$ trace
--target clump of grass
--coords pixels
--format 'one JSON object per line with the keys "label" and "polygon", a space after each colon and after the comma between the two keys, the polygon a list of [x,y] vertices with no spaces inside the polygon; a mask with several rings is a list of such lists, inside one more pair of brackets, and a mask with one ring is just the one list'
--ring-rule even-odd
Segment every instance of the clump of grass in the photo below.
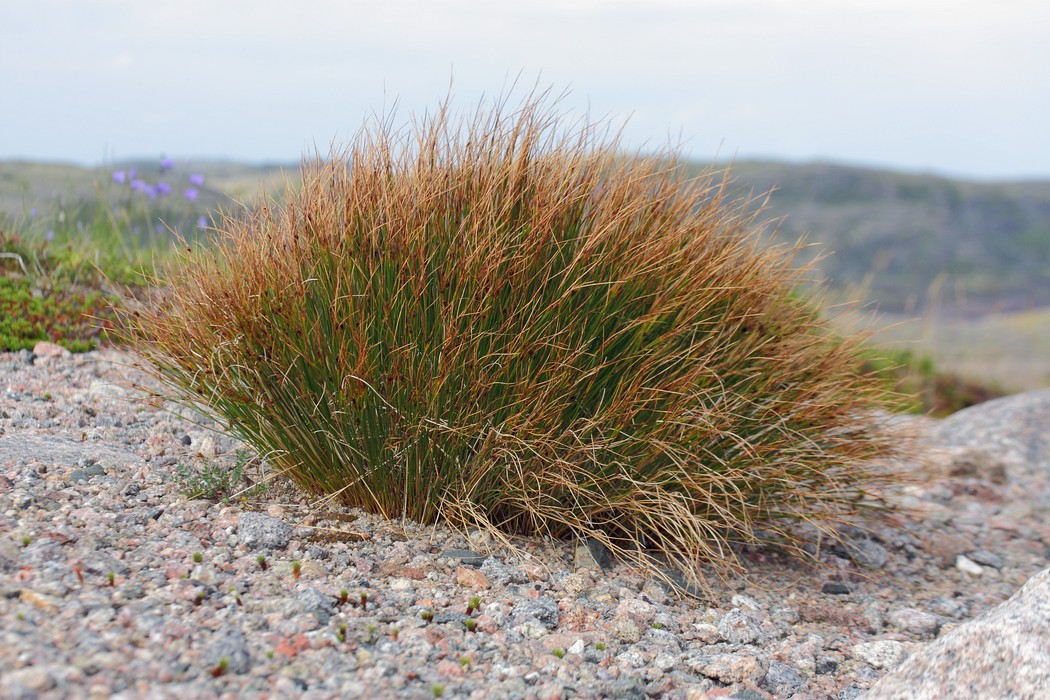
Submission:
{"label": "clump of grass", "polygon": [[555,648],[551,652],[555,657],[560,659],[564,658],[566,653],[563,649]]}
{"label": "clump of grass", "polygon": [[[858,370],[861,338],[836,335],[795,291],[805,277],[792,261],[798,248],[766,247],[747,202],[730,201],[723,178],[687,179],[674,154],[626,156],[594,127],[566,129],[540,99],[509,113],[505,106],[456,123],[444,108],[412,130],[365,129],[347,151],[303,165],[303,184],[286,206],[263,206],[219,222],[219,239],[209,249],[185,251],[163,275],[169,285],[126,314],[124,337],[181,401],[208,410],[307,491],[388,516],[531,536],[584,536],[601,542],[621,558],[661,577],[662,564],[650,556],[733,567],[735,545],[770,540],[804,557],[798,523],[853,519],[888,475],[874,464],[900,446],[870,411],[893,403],[879,380]],[[704,585],[698,567],[688,567],[689,581]]]}

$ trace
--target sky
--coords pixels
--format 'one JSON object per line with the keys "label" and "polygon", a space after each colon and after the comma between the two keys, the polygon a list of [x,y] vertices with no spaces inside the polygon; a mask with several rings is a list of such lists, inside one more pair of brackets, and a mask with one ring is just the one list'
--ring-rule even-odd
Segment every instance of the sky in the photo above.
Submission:
{"label": "sky", "polygon": [[134,157],[207,158],[286,163],[348,143],[366,118],[393,111],[398,124],[433,109],[450,93],[454,107],[466,113],[502,94],[524,97],[534,86],[562,96],[556,108],[568,117],[622,124],[625,146],[649,152],[677,144],[684,156],[703,161],[758,158],[801,162],[819,160],[979,179],[1050,178],[1050,2],[1039,0],[386,0],[149,0],[0,0],[0,158],[103,165]]}

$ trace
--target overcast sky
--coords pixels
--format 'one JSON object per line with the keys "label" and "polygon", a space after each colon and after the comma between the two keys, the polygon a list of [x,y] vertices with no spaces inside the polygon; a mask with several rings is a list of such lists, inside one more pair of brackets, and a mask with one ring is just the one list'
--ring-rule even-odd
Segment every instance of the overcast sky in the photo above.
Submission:
{"label": "overcast sky", "polygon": [[1050,0],[381,0],[2,0],[0,16],[0,159],[23,158],[97,164],[137,156],[207,157],[295,163],[305,151],[347,141],[368,114],[398,104],[402,121],[437,104],[450,90],[464,110],[502,91],[514,80],[569,92],[560,107],[567,113],[628,122],[624,133],[631,148],[681,142],[685,153],[697,159],[761,157],[800,161],[817,159],[980,178],[1050,177]]}

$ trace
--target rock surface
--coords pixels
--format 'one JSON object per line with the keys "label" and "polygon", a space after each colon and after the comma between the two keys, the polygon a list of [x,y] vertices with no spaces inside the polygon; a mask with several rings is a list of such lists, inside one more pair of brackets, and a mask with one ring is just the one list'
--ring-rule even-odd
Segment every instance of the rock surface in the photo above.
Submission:
{"label": "rock surface", "polygon": [[878,683],[865,697],[874,700],[931,700],[950,697],[983,698],[1044,698],[1050,696],[1050,568],[1031,578],[1021,590],[1007,601],[974,620],[961,625],[915,654]]}
{"label": "rock surface", "polygon": [[[1008,396],[976,405],[960,411],[944,419],[934,430],[932,436],[936,442],[950,445],[974,447],[984,451],[986,455],[995,455],[1018,463],[1030,465],[1046,465],[1050,459],[1050,431],[1047,427],[1047,419],[1050,414],[1050,389]],[[985,456],[974,469],[988,469]]]}

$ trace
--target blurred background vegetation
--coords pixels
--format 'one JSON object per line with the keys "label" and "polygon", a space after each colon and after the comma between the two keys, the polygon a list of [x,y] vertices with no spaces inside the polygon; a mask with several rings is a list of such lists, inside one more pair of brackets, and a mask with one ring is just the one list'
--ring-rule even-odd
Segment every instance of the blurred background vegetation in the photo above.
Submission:
{"label": "blurred background vegetation", "polygon": [[[1009,392],[1050,386],[1050,182],[977,182],[825,164],[732,163],[730,188],[764,206],[770,242],[807,239],[814,287],[821,289],[827,316],[844,328],[868,327],[874,331],[871,366],[914,397],[913,409],[941,414]],[[298,164],[253,165],[213,161],[186,163],[162,159],[120,162],[98,169],[59,164],[0,162],[0,351],[27,348],[46,338],[80,352],[104,341],[111,318],[106,304],[117,286],[144,287],[178,236],[195,246],[206,241],[213,217],[221,209],[238,210],[263,195],[279,198],[298,179]],[[711,168],[709,164],[690,164],[697,173]]]}

